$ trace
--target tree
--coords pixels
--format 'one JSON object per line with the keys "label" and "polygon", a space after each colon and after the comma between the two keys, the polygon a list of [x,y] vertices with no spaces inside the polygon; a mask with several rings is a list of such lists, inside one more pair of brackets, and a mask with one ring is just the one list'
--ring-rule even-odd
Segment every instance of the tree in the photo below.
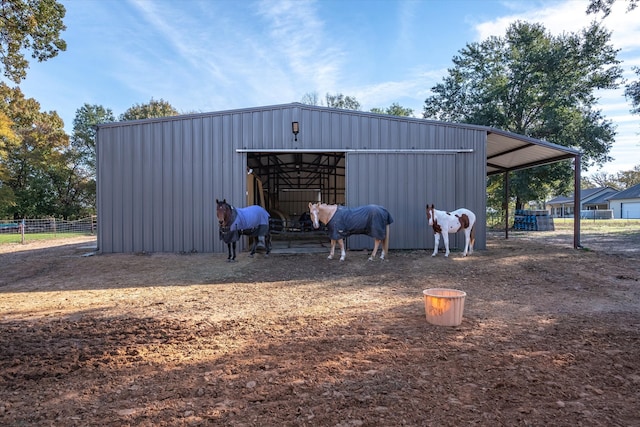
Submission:
{"label": "tree", "polygon": [[[621,187],[616,175],[612,174],[608,174],[605,172],[597,172],[588,177],[583,177],[583,185],[580,187],[583,188],[607,187],[611,187],[619,190]],[[588,186],[584,185],[585,181],[592,184]]]}
{"label": "tree", "polygon": [[322,101],[320,100],[319,95],[318,93],[314,91],[315,92],[309,92],[303,95],[301,102],[302,104],[317,106],[322,105]]}
{"label": "tree", "polygon": [[[610,14],[612,5],[617,1],[615,0],[590,0],[587,10],[587,14],[596,14],[600,12],[606,17]],[[628,4],[627,7],[627,12],[633,10],[637,7],[640,0],[626,0]]]}
{"label": "tree", "polygon": [[386,114],[396,116],[408,117],[412,117],[414,112],[412,108],[406,108],[401,106],[397,103],[392,103],[391,106],[385,109],[375,107],[370,110],[371,112],[381,114]]}
{"label": "tree", "polygon": [[[454,65],[441,83],[432,88],[434,95],[426,99],[423,117],[458,122],[491,126],[581,150],[584,170],[594,164],[602,164],[610,160],[608,153],[616,133],[611,121],[605,119],[599,110],[594,109],[598,99],[594,96],[594,90],[618,88],[622,80],[622,71],[616,58],[617,52],[610,44],[610,34],[595,23],[578,34],[565,34],[555,37],[549,34],[542,25],[516,21],[508,28],[505,37],[492,37],[480,43],[468,44],[453,60]],[[573,171],[568,161],[512,173],[510,178],[511,188],[517,207],[530,200],[544,200],[548,194],[563,194],[572,183]],[[498,191],[501,183],[490,184],[500,177],[491,177],[488,187]]]}
{"label": "tree", "polygon": [[89,172],[95,175],[95,143],[96,131],[95,126],[102,123],[114,122],[115,118],[111,109],[106,108],[100,105],[85,104],[77,110],[73,123],[73,133],[71,139],[71,145],[78,151],[80,163],[84,165],[88,168]]}
{"label": "tree", "polygon": [[31,51],[31,56],[38,61],[42,62],[54,57],[61,51],[66,51],[66,42],[59,36],[66,28],[62,21],[66,13],[64,6],[54,0],[3,0],[0,6],[0,61],[4,70],[3,74],[11,81],[17,84],[26,77],[28,62],[25,56],[25,51]]}
{"label": "tree", "polygon": [[1,184],[10,188],[11,197],[0,209],[5,215],[9,214],[16,218],[56,214],[57,196],[51,180],[51,173],[57,169],[66,167],[66,163],[61,160],[62,153],[68,146],[68,137],[64,131],[62,119],[54,112],[41,112],[39,103],[31,98],[25,98],[19,88],[10,88],[4,83],[0,83],[0,111],[12,121],[11,128],[16,140],[6,148],[6,155],[0,161],[7,177]]}
{"label": "tree", "polygon": [[640,165],[636,165],[632,170],[618,172],[617,177],[617,182],[620,183],[619,188],[626,189],[638,184],[640,184]]}
{"label": "tree", "polygon": [[148,104],[136,104],[120,115],[119,120],[124,121],[144,119],[165,117],[179,115],[179,112],[169,103],[163,99],[155,100],[152,98]]}
{"label": "tree", "polygon": [[73,123],[73,130],[70,147],[64,153],[67,168],[54,175],[58,193],[62,195],[60,209],[63,216],[84,216],[95,213],[96,187],[96,154],[95,149],[96,125],[103,123],[115,122],[115,118],[111,110],[100,105],[85,104],[77,110]]}
{"label": "tree", "polygon": [[333,95],[326,93],[326,101],[327,107],[351,110],[360,110],[360,104],[355,97],[346,96],[341,93]]}
{"label": "tree", "polygon": [[12,127],[14,122],[4,112],[0,112],[0,218],[8,217],[9,213],[8,208],[15,203],[15,196],[11,187],[6,184],[9,178],[9,172],[6,160],[11,151],[17,143],[17,139]]}
{"label": "tree", "polygon": [[96,192],[95,174],[90,174],[83,166],[84,159],[80,152],[71,147],[53,156],[54,160],[46,170],[46,177],[50,182],[55,197],[51,202],[53,207],[51,215],[65,219],[76,219],[86,217],[95,214],[96,210],[95,206]]}
{"label": "tree", "polygon": [[587,189],[599,187],[588,177],[581,176],[581,181],[580,188],[583,189]]}
{"label": "tree", "polygon": [[[625,97],[631,101],[632,106],[631,113],[634,114],[640,114],[640,80],[634,81],[627,84],[625,90]],[[605,18],[610,14],[612,5],[614,4],[616,0],[591,0],[587,10],[587,14],[595,14],[601,12],[603,13]],[[628,3],[627,8],[627,13],[635,9],[640,2],[640,0],[627,0]],[[639,77],[640,75],[640,68],[636,67],[631,67]]]}
{"label": "tree", "polygon": [[[620,190],[624,190],[640,183],[640,165],[636,165],[632,170],[618,172],[615,174],[608,174],[605,172],[598,172],[593,174],[585,179],[595,187],[603,187],[608,186]],[[584,186],[581,188],[589,188]]]}
{"label": "tree", "polygon": [[[636,114],[640,114],[640,79],[630,83],[626,86],[625,93],[626,98],[630,100],[632,105],[631,113]],[[633,67],[633,69],[640,78],[640,67]]]}

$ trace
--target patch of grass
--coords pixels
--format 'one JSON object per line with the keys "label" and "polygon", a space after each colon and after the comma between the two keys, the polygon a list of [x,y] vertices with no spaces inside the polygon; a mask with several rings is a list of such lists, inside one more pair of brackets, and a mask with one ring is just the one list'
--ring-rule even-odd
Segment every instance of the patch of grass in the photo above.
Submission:
{"label": "patch of grass", "polygon": [[[623,234],[632,233],[640,233],[640,219],[610,219],[604,220],[582,219],[580,225],[581,232],[619,233]],[[554,221],[554,226],[556,231],[573,231],[574,224],[574,220],[570,218],[556,218]]]}
{"label": "patch of grass", "polygon": [[[25,234],[25,241],[50,240],[91,235],[84,232],[67,232],[65,233],[43,233]],[[20,233],[4,233],[0,235],[0,244],[18,243],[22,243],[22,237]]]}

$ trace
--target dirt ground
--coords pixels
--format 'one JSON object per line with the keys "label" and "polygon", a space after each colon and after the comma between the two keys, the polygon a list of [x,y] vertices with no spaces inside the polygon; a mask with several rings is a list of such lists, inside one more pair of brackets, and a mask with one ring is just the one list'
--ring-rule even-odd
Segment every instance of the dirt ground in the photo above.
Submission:
{"label": "dirt ground", "polygon": [[[349,251],[345,262],[326,260],[326,253],[257,255],[252,259],[242,252],[236,263],[227,263],[225,254],[87,255],[96,241],[88,237],[62,241],[0,246],[0,425],[15,426],[410,426],[515,425],[534,426],[638,426],[640,401],[640,234],[621,237],[583,236],[584,250],[573,250],[571,236],[550,232],[490,235],[487,248],[463,259],[458,251],[432,258],[429,251],[391,251],[386,261],[368,262],[366,252]],[[427,323],[422,290],[438,286],[467,291],[462,325],[451,327]]]}

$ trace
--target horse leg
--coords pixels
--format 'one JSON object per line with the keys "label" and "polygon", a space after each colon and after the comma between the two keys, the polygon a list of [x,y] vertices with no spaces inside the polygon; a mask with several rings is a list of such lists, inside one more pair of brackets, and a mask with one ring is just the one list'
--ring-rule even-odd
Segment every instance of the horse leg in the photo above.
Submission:
{"label": "horse leg", "polygon": [[328,259],[333,259],[335,248],[336,241],[335,240],[331,240],[330,253],[328,257]]}
{"label": "horse leg", "polygon": [[228,257],[227,261],[230,262],[231,262],[232,253],[231,250],[231,243],[229,243],[227,244],[228,250]]}
{"label": "horse leg", "polygon": [[272,235],[268,234],[264,237],[265,239],[266,255],[267,257],[270,253],[271,249],[271,236]]}
{"label": "horse leg", "polygon": [[440,233],[434,233],[434,249],[432,255],[432,257],[435,257],[437,255],[440,239]]}
{"label": "horse leg", "polygon": [[258,240],[258,238],[256,237],[252,237],[248,238],[250,239],[251,250],[249,255],[252,259],[255,254],[257,246]]}
{"label": "horse leg", "polygon": [[233,253],[233,255],[231,259],[228,261],[232,262],[235,262],[236,256],[236,242],[233,242],[231,245]]}
{"label": "horse leg", "polygon": [[467,256],[468,251],[470,243],[470,231],[469,229],[465,229],[464,231],[465,237],[465,245],[463,253],[463,256]]}
{"label": "horse leg", "polygon": [[472,254],[475,241],[475,231],[474,226],[475,228],[474,224],[471,228],[470,233],[470,239],[469,250],[469,254]]}
{"label": "horse leg", "polygon": [[385,256],[388,252],[389,236],[389,231],[390,229],[389,224],[387,224],[385,237],[382,242],[382,247],[381,260],[385,260]]}
{"label": "horse leg", "polygon": [[340,261],[344,261],[346,256],[344,241],[344,239],[339,239],[339,243],[341,251],[341,254]]}
{"label": "horse leg", "polygon": [[445,257],[448,257],[450,252],[449,249],[449,236],[447,232],[446,231],[442,233],[442,237],[445,248]]}
{"label": "horse leg", "polygon": [[[378,239],[374,239],[374,246],[373,251],[371,255],[368,260],[371,261],[373,261],[374,260],[377,253],[380,242],[380,240]],[[382,256],[381,259],[384,259],[384,252],[382,252]]]}

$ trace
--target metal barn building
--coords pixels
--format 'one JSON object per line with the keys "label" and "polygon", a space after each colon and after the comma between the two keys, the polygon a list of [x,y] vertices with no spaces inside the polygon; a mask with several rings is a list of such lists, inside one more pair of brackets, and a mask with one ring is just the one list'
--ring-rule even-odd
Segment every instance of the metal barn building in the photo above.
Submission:
{"label": "metal barn building", "polygon": [[[390,233],[390,249],[433,249],[433,233],[426,222],[425,206],[432,203],[440,210],[453,210],[459,207],[469,208],[477,214],[475,249],[486,249],[486,175],[577,157],[574,150],[487,127],[457,124],[292,103],[280,105],[98,125],[96,141],[97,167],[98,251],[104,253],[165,252],[223,252],[227,247],[219,240],[215,199],[224,199],[238,207],[256,203],[264,204],[274,218],[294,221],[307,210],[309,202],[318,200],[350,206],[377,204],[385,206],[394,218]],[[372,239],[366,236],[350,236],[347,243],[350,249],[372,248]],[[465,239],[451,234],[451,248],[460,248]]]}

